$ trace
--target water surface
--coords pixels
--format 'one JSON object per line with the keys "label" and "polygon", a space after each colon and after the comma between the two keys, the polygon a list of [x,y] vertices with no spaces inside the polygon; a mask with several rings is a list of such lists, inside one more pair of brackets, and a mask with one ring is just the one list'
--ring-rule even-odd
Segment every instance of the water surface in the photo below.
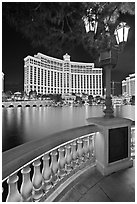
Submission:
{"label": "water surface", "polygon": [[[2,111],[2,152],[27,142],[37,139],[46,137],[50,134],[58,132],[64,130],[88,124],[86,119],[92,117],[101,117],[104,115],[102,106],[89,106],[73,107],[67,106],[69,107],[28,107],[20,108],[22,107],[14,108],[3,108]],[[114,110],[114,115],[123,117],[128,118],[134,121],[135,119],[135,106],[125,105],[127,106],[117,106]]]}

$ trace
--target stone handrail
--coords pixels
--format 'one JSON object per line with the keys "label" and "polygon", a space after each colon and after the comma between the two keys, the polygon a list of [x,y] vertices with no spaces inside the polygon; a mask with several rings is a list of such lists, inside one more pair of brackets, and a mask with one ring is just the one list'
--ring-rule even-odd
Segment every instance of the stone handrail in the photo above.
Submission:
{"label": "stone handrail", "polygon": [[[14,202],[27,201],[31,202],[40,201],[48,201],[50,196],[53,198],[53,193],[56,189],[59,193],[58,187],[67,180],[74,175],[78,174],[79,170],[94,163],[95,165],[95,155],[96,149],[94,149],[95,144],[94,138],[98,130],[96,126],[90,125],[75,128],[50,135],[50,136],[40,140],[36,140],[17,147],[3,153],[2,157],[3,165],[2,171],[3,185],[3,193],[4,197],[3,201],[10,201]],[[131,155],[134,159],[135,135],[135,129],[133,126],[131,129]]]}
{"label": "stone handrail", "polygon": [[67,130],[49,135],[48,137],[38,140],[33,140],[35,141],[28,142],[22,145],[20,145],[12,149],[6,151],[2,153],[2,179],[4,179],[8,176],[13,172],[21,167],[30,161],[34,159],[45,152],[46,152],[59,145],[61,145],[61,144],[74,139],[83,135],[84,135],[95,132],[99,129],[93,125],[86,125],[88,126],[84,126]]}
{"label": "stone handrail", "polygon": [[[92,125],[88,125],[64,131],[49,136],[43,139],[30,142],[7,151],[3,152],[2,159],[3,164],[2,173],[3,183],[8,184],[8,194],[6,197],[6,201],[12,201],[16,202],[21,201],[42,201],[43,197],[45,199],[55,188],[56,184],[59,184],[62,180],[78,170],[83,162],[85,168],[86,162],[93,159],[93,146],[94,140],[93,140],[95,132],[97,132],[97,128]],[[20,185],[20,189],[18,189],[17,184],[21,180],[23,181]],[[3,195],[5,191],[3,186]],[[22,176],[17,176],[20,174]]]}
{"label": "stone handrail", "polygon": [[135,126],[133,127],[131,127],[131,157],[134,158],[135,158]]}

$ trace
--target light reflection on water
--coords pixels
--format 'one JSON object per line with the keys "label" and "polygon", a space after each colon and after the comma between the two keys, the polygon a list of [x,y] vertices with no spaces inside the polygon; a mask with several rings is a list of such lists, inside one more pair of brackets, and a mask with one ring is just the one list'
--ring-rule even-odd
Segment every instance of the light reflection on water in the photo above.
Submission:
{"label": "light reflection on water", "polygon": [[123,106],[117,106],[114,110],[115,115],[120,117],[121,115],[123,118],[127,118],[132,120],[135,121],[135,106],[127,105]]}
{"label": "light reflection on water", "polygon": [[[7,109],[3,108],[2,119],[2,142],[3,152],[18,145],[22,144],[26,142],[40,138],[44,138],[50,134],[58,132],[63,130],[72,128],[88,124],[85,118],[96,117],[101,117],[104,115],[102,106],[83,106],[79,107],[40,107],[10,108]],[[114,115],[123,117],[135,120],[135,106],[117,106],[114,110]]]}

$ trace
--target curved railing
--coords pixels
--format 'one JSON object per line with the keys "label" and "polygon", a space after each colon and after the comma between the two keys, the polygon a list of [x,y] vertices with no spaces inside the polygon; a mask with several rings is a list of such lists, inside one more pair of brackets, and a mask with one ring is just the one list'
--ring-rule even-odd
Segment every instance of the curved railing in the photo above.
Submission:
{"label": "curved railing", "polygon": [[[95,165],[95,158],[94,139],[97,131],[98,131],[97,127],[90,125],[80,127],[69,130],[64,131],[49,136],[44,139],[38,140],[24,144],[3,153],[2,157],[3,165],[2,171],[3,185],[3,201],[10,201],[14,202],[27,201],[31,202],[40,201],[53,201],[60,192],[77,176],[79,176],[83,169],[90,167]],[[133,126],[131,129],[131,157],[134,158],[135,156],[135,129]]]}
{"label": "curved railing", "polygon": [[46,200],[53,191],[63,182],[67,179],[75,174],[81,169],[94,163],[94,137],[97,131],[96,127],[92,125],[88,125],[82,127],[76,128],[58,133],[51,135],[50,136],[40,140],[27,143],[10,150],[3,153],[2,159],[3,163],[2,173],[3,179],[3,201],[11,201],[15,202],[24,201],[29,201],[33,202],[38,201],[42,201]]}
{"label": "curved railing", "polygon": [[134,160],[135,156],[135,127],[131,127],[131,156]]}

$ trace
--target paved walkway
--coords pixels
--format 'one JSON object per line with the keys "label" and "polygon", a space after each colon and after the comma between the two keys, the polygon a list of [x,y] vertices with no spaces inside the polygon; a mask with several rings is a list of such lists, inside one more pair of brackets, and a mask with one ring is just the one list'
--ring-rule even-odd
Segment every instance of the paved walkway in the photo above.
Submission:
{"label": "paved walkway", "polygon": [[67,187],[55,201],[58,202],[135,202],[135,161],[133,167],[114,173],[108,176],[103,177],[96,169],[89,170],[78,178]]}

